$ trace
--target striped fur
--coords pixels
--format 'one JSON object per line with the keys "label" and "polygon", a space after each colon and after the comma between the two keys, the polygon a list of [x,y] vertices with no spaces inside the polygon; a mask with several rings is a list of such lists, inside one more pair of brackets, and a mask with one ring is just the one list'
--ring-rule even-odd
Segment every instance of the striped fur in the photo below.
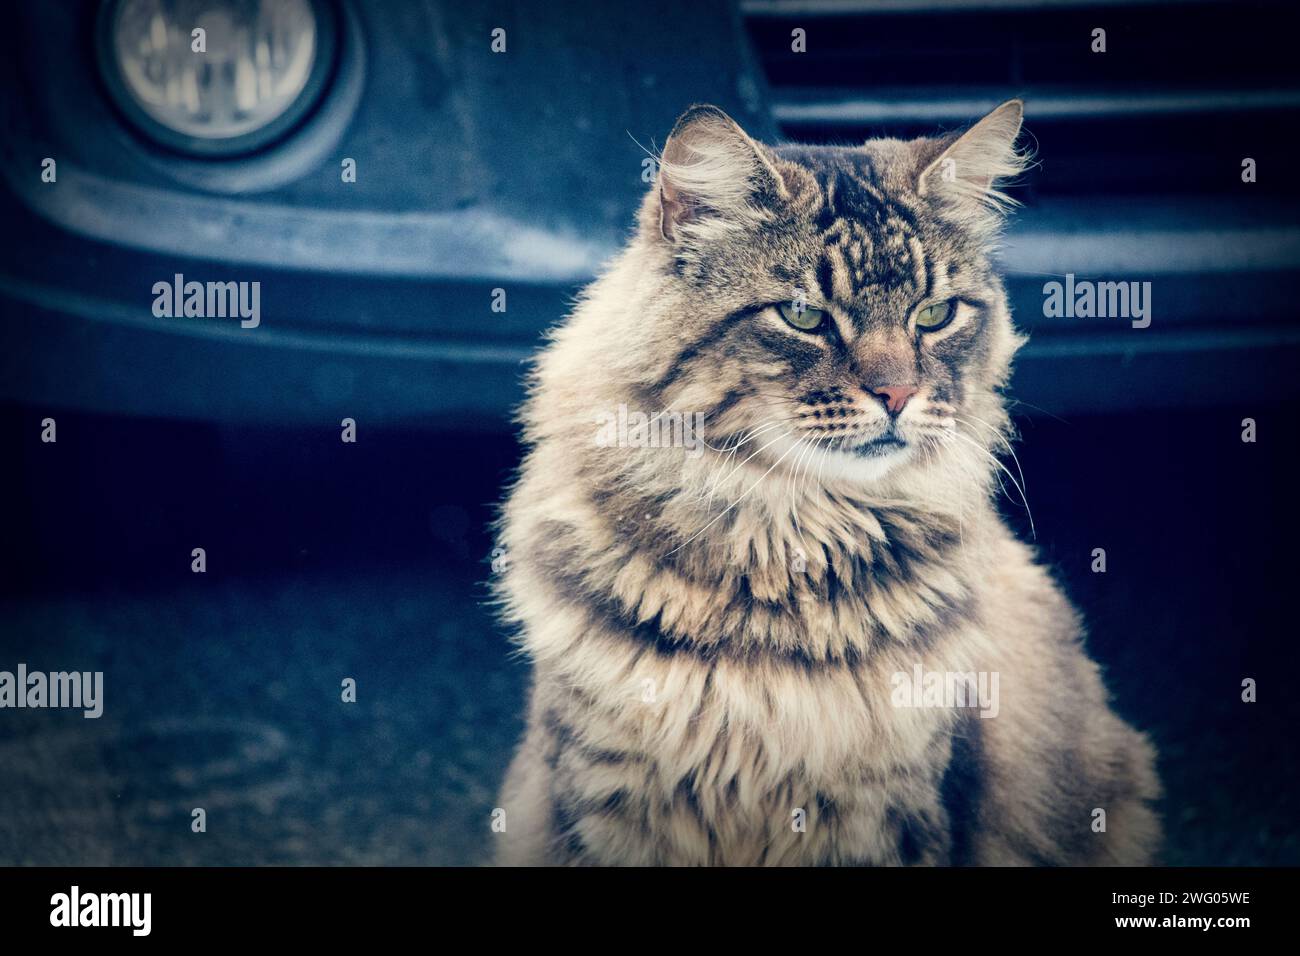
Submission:
{"label": "striped fur", "polygon": [[[1013,100],[958,138],[871,141],[859,147],[761,146],[712,107],[692,108],[674,128],[630,246],[586,292],[537,361],[522,418],[528,452],[499,521],[509,569],[495,582],[504,612],[533,668],[526,732],[503,788],[499,861],[509,864],[777,865],[1146,863],[1155,851],[1159,825],[1149,806],[1158,789],[1150,743],[1111,712],[1097,668],[1083,653],[1078,619],[1029,548],[1012,537],[991,503],[1011,435],[1000,392],[1020,341],[989,258],[1002,217],[997,183],[1016,172],[1020,105]],[[919,666],[924,673],[998,673],[1002,697],[995,717],[965,707],[895,707],[892,681]],[[598,419],[618,408],[702,414],[704,451],[597,442]],[[889,414],[870,389],[904,381],[919,388],[893,423],[895,444],[871,443],[890,428]],[[818,334],[792,328],[773,305],[802,298],[827,316]],[[921,306],[956,299],[949,326],[924,334],[914,325]],[[1095,809],[1105,810],[1106,832],[1094,832]]]}

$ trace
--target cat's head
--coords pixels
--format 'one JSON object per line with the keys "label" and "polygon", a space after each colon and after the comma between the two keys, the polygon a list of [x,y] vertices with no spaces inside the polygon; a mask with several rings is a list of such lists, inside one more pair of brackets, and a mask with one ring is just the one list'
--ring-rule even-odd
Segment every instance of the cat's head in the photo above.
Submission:
{"label": "cat's head", "polygon": [[747,435],[761,462],[816,460],[820,473],[871,482],[902,475],[966,442],[992,446],[1007,425],[999,393],[1021,340],[1011,325],[1004,287],[989,261],[1009,201],[997,187],[1025,166],[1016,146],[1023,106],[1015,100],[1003,104],[962,134],[906,141],[879,138],[857,146],[763,145],[717,108],[697,105],[681,117],[664,146],[657,181],[643,204],[635,251],[646,271],[646,303],[632,328],[618,333],[642,347],[639,377],[650,406],[700,412],[709,444],[722,447]]}

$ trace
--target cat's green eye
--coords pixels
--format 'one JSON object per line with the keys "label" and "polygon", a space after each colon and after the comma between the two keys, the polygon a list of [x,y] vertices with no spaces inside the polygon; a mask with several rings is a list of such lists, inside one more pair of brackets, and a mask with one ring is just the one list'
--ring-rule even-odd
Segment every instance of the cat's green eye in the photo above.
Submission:
{"label": "cat's green eye", "polygon": [[916,322],[918,328],[925,331],[934,331],[947,325],[956,313],[955,300],[949,300],[931,305],[918,312]]}
{"label": "cat's green eye", "polygon": [[824,321],[825,315],[823,310],[806,306],[798,310],[793,303],[782,303],[777,307],[780,313],[787,323],[802,331],[815,331],[821,327]]}

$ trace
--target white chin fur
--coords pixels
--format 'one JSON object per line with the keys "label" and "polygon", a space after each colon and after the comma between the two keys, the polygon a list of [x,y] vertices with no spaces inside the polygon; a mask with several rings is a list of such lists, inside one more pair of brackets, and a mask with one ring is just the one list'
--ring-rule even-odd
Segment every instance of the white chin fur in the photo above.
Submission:
{"label": "white chin fur", "polygon": [[878,455],[860,456],[850,451],[833,451],[826,454],[825,468],[823,475],[828,478],[833,476],[842,480],[865,482],[878,481],[913,457],[916,447],[910,444],[900,448],[893,449]]}
{"label": "white chin fur", "polygon": [[[878,481],[915,457],[916,446],[911,444],[876,455],[865,456],[855,454],[849,450],[830,450],[820,448],[805,455],[800,450],[790,447],[795,443],[787,439],[774,442],[763,454],[770,455],[769,464],[779,458],[786,469],[796,468],[800,476],[809,476],[814,480],[865,483]],[[761,471],[766,471],[769,465],[764,465]]]}

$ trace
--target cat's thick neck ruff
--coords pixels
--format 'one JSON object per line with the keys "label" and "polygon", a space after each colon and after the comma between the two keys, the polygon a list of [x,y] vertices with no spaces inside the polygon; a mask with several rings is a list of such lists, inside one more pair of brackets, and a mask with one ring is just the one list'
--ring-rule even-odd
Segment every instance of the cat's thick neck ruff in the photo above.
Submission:
{"label": "cat's thick neck ruff", "polygon": [[707,655],[768,655],[806,661],[860,660],[882,645],[915,645],[932,641],[970,603],[976,577],[987,569],[987,552],[1002,531],[986,495],[970,482],[950,484],[965,491],[931,502],[838,479],[801,485],[804,472],[725,468],[717,451],[693,459],[661,449],[606,449],[549,443],[533,451],[527,472],[536,487],[513,516],[511,550],[524,549],[519,575],[540,573],[526,588],[561,606],[578,600],[612,628],[641,636],[650,646],[685,646]]}
{"label": "cat's thick neck ruff", "polygon": [[738,573],[754,574],[771,561],[786,561],[804,571],[807,564],[826,566],[831,553],[858,554],[871,561],[871,541],[889,545],[881,520],[904,517],[909,523],[960,538],[968,522],[976,533],[990,512],[989,491],[994,481],[987,451],[970,439],[966,445],[952,440],[940,456],[932,448],[907,449],[898,455],[903,460],[877,478],[866,477],[849,453],[783,434],[753,434],[760,425],[717,445],[707,444],[699,458],[674,453],[674,449],[640,449],[590,461],[584,471],[602,474],[600,498],[616,512],[638,513],[652,535],[636,538],[644,553],[674,566],[698,560],[723,563]]}

